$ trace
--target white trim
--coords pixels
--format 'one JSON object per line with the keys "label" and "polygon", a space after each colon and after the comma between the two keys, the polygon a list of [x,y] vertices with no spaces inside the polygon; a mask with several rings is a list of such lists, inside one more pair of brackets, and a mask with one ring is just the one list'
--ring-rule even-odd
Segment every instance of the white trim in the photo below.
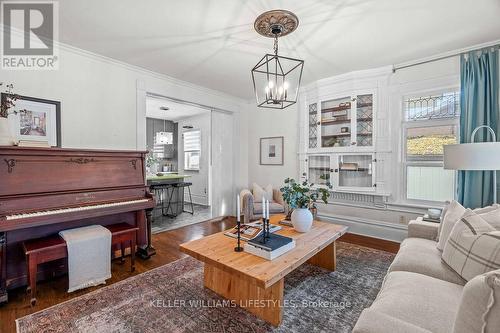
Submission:
{"label": "white trim", "polygon": [[392,66],[398,71],[406,68],[398,68],[401,67],[405,67],[419,65],[425,63],[444,59],[459,55],[467,52],[481,49],[494,46],[500,44],[500,38],[499,40],[495,40],[479,44],[476,44],[471,46],[442,53],[431,56],[418,59],[406,62],[395,64]]}
{"label": "white trim", "polygon": [[323,215],[319,214],[318,216],[322,222],[323,221],[348,226],[348,233],[362,235],[390,241],[400,242],[407,237],[407,225],[402,225],[367,219],[355,218],[350,216],[334,215]]}

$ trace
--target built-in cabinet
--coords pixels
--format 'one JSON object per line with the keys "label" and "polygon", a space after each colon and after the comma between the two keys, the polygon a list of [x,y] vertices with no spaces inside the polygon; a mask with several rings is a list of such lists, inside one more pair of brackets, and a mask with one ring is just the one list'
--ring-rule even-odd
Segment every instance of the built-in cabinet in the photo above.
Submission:
{"label": "built-in cabinet", "polygon": [[307,170],[306,174],[308,181],[318,186],[325,186],[329,183],[333,185],[334,190],[361,192],[376,192],[375,169],[376,160],[375,153],[336,153],[334,154],[315,155],[317,154],[310,155],[306,158]]}
{"label": "built-in cabinet", "polygon": [[[383,168],[390,153],[386,143],[389,135],[387,131],[387,112],[378,109],[385,103],[380,103],[378,96],[380,87],[386,87],[387,72],[377,77],[368,72],[366,78],[356,74],[348,74],[342,77],[329,79],[311,84],[302,91],[300,108],[302,128],[301,132],[300,173],[302,179],[319,186],[325,186],[329,182],[333,187],[333,191],[385,196],[390,194],[386,185],[385,177],[387,170],[379,170],[379,167]],[[381,138],[381,144],[376,143]],[[381,133],[377,132],[380,127]]]}
{"label": "built-in cabinet", "polygon": [[335,97],[323,100],[319,100],[308,105],[308,141],[309,151],[320,151],[325,149],[334,148],[338,151],[351,151],[353,147],[367,147],[369,148],[374,146],[374,126],[375,108],[374,99],[375,97],[373,92],[366,92],[364,93]]}

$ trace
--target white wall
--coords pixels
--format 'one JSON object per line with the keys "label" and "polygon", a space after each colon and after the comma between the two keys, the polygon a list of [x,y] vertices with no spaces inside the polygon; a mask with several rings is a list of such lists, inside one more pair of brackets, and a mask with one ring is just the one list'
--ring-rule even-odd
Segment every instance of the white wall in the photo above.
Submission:
{"label": "white wall", "polygon": [[[285,178],[290,177],[297,179],[299,170],[297,157],[298,149],[299,126],[298,123],[298,109],[296,104],[282,110],[278,110],[259,108],[254,105],[253,102],[248,108],[248,116],[249,120],[248,131],[248,185],[251,186],[254,182],[264,186],[272,184],[274,188],[278,188],[282,185]],[[284,136],[284,163],[282,166],[276,165],[260,165],[259,160],[260,138],[267,137],[275,137],[278,136]]]}
{"label": "white wall", "polygon": [[1,82],[13,83],[17,94],[61,101],[62,143],[64,147],[91,148],[141,149],[145,147],[145,135],[137,136],[137,125],[145,133],[145,117],[142,116],[144,124],[138,124],[137,114],[139,106],[145,109],[145,103],[137,99],[138,86],[146,91],[153,92],[234,112],[238,112],[246,102],[222,93],[180,81],[77,49],[62,45],[60,55],[60,69],[55,71],[18,71],[0,70]]}
{"label": "white wall", "polygon": [[[192,198],[194,203],[202,205],[209,205],[209,173],[210,145],[211,117],[210,112],[208,109],[206,113],[187,118],[182,119],[178,121],[178,167],[179,173],[191,176],[185,180],[194,184],[191,187]],[[201,145],[200,170],[196,171],[184,170],[184,160],[183,139],[182,134],[187,131],[198,129],[201,131]],[[185,193],[185,201],[189,200],[188,192],[186,188]],[[194,129],[183,129],[183,126],[192,126]]]}

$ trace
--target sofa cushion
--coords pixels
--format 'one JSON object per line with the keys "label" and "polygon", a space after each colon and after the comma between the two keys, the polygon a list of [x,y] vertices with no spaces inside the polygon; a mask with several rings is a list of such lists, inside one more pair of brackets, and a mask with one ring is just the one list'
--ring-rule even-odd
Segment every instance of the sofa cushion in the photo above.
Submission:
{"label": "sofa cushion", "polygon": [[[361,314],[352,332],[353,333],[386,333],[390,332],[405,333],[433,333],[428,330],[422,328],[383,313],[369,309],[365,309]],[[387,329],[390,328],[390,331]]]}
{"label": "sofa cushion", "polygon": [[[284,213],[284,206],[280,204],[275,202],[271,202],[269,205],[269,212],[272,214]],[[254,214],[262,214],[262,208],[263,204],[261,203],[254,203]]]}
{"label": "sofa cushion", "polygon": [[463,286],[420,274],[409,272],[397,271],[395,272],[390,272],[386,277],[382,288],[370,309],[385,314],[435,333],[451,333],[460,302]]}
{"label": "sofa cushion", "polygon": [[440,226],[437,248],[441,251],[443,251],[444,247],[449,236],[455,224],[462,216],[466,210],[461,204],[454,200],[448,205],[448,206]]}
{"label": "sofa cushion", "polygon": [[401,243],[399,251],[389,269],[390,272],[395,271],[405,271],[419,273],[443,280],[461,285],[463,285],[467,282],[462,278],[453,270],[444,263],[441,259],[441,253],[436,247],[436,242],[431,240],[420,238],[407,238]]}
{"label": "sofa cushion", "polygon": [[497,231],[485,221],[479,215],[468,209],[460,221],[456,223],[446,244],[441,258],[452,268],[465,279],[469,281],[476,276],[492,270],[500,269],[500,231]]}
{"label": "sofa cushion", "polygon": [[253,187],[252,191],[254,198],[254,202],[262,202],[264,198],[272,202],[273,198],[273,188],[271,184],[268,185],[264,188],[255,183],[253,183]]}
{"label": "sofa cushion", "polygon": [[477,276],[467,283],[464,288],[460,304],[454,325],[454,333],[482,332],[489,333],[498,332],[500,329],[500,270],[497,270]]}

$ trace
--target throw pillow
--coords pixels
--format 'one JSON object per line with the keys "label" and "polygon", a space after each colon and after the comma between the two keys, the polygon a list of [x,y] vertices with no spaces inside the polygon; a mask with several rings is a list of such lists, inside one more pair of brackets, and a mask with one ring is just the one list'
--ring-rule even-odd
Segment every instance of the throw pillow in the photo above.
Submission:
{"label": "throw pillow", "polygon": [[440,222],[438,228],[438,233],[436,241],[439,241],[439,236],[440,236],[443,223],[444,218],[446,214],[451,203],[450,201],[446,201],[441,214],[440,218]]}
{"label": "throw pillow", "polygon": [[494,228],[497,230],[500,230],[500,206],[499,208],[497,203],[496,205],[495,203],[496,209],[486,212],[479,214],[480,216]]}
{"label": "throw pillow", "polygon": [[500,295],[500,270],[497,270],[477,276],[467,283],[464,287],[460,303],[456,317],[453,332],[458,333],[480,332],[489,333],[498,332],[500,325]]}
{"label": "throw pillow", "polygon": [[438,250],[443,251],[444,247],[453,228],[455,224],[462,216],[466,210],[461,204],[454,200],[448,205],[448,207],[443,219],[440,224],[441,225],[441,229],[439,234],[439,238],[437,246]]}
{"label": "throw pillow", "polygon": [[270,201],[272,201],[273,197],[273,189],[271,184],[267,185],[264,189],[262,187],[255,183],[253,183],[253,190],[254,202],[263,202],[264,198]]}
{"label": "throw pillow", "polygon": [[496,269],[500,269],[500,231],[497,231],[472,210],[468,209],[461,219],[455,224],[442,253],[442,257],[443,261],[467,281],[479,275]]}

